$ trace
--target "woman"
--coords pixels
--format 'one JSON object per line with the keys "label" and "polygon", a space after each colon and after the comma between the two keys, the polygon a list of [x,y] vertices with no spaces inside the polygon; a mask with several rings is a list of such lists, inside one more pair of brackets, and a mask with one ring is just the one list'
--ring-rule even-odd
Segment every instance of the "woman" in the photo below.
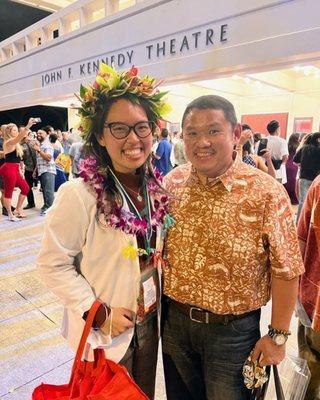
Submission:
{"label": "woman", "polygon": [[56,163],[56,167],[55,186],[54,191],[56,192],[62,184],[66,182],[67,180],[65,176],[63,168],[56,160],[61,153],[63,149],[61,145],[58,140],[58,135],[55,133],[51,133],[49,136],[49,140],[54,150],[53,156]]}
{"label": "woman", "polygon": [[302,208],[303,204],[309,188],[314,180],[320,172],[320,132],[317,132],[305,137],[301,143],[303,147],[298,147],[297,152],[293,159],[293,162],[300,166],[299,185],[299,203],[297,217],[298,221]]}
{"label": "woman", "polygon": [[296,194],[296,180],[298,169],[297,165],[293,162],[293,158],[299,145],[299,141],[300,133],[294,133],[290,135],[288,142],[288,146],[289,156],[286,165],[287,182],[284,186],[287,191],[291,201],[291,205],[298,205],[298,200]]}
{"label": "woman", "polygon": [[[4,140],[3,145],[3,149],[5,156],[5,163],[0,169],[0,174],[2,175],[4,186],[4,205],[7,211],[9,221],[14,222],[20,221],[20,219],[25,217],[22,213],[22,206],[26,196],[30,189],[30,187],[22,176],[20,170],[20,164],[23,154],[23,150],[20,141],[27,136],[30,128],[34,123],[31,117],[26,127],[18,131],[18,127],[14,124],[10,123],[6,126],[3,137]],[[22,191],[20,192],[14,214],[13,214],[11,206],[13,191],[16,186]]]}
{"label": "woman", "polygon": [[261,170],[267,173],[275,178],[275,170],[272,161],[270,152],[266,149],[264,152],[263,157],[258,156],[252,152],[253,144],[253,136],[252,131],[249,125],[243,124],[242,129],[241,136],[238,143],[237,142],[236,150],[239,157],[242,157],[243,162]]}
{"label": "woman", "polygon": [[[95,299],[99,298],[106,305],[100,308],[94,323],[96,330],[92,330],[89,340],[91,347],[105,347],[107,357],[126,366],[144,392],[153,400],[154,394],[158,341],[158,330],[160,290],[160,270],[163,235],[171,220],[167,211],[168,199],[159,185],[151,166],[149,158],[152,144],[152,135],[157,121],[168,107],[162,100],[164,93],[157,92],[154,80],[148,77],[138,78],[136,68],[120,74],[103,63],[92,87],[85,88],[81,85],[80,98],[83,106],[78,111],[82,117],[80,126],[89,156],[82,163],[81,177],[66,183],[60,188],[54,204],[46,218],[44,237],[38,260],[38,267],[44,281],[60,299],[66,308],[63,324],[63,334],[67,336],[71,346],[76,350],[87,313]],[[91,349],[86,358],[92,359]]]}

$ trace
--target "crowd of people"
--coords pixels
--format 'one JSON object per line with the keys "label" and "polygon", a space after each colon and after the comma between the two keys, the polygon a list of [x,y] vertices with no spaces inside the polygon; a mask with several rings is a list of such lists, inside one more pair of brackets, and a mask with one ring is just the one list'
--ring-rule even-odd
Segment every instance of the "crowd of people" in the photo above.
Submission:
{"label": "crowd of people", "polygon": [[[72,348],[76,351],[90,308],[97,298],[101,301],[89,337],[85,359],[93,361],[95,347],[104,348],[108,358],[125,366],[148,398],[154,399],[159,336],[161,336],[167,400],[245,400],[251,398],[252,390],[261,377],[261,367],[280,363],[286,355],[286,342],[290,334],[290,322],[295,306],[299,316],[299,354],[308,361],[312,376],[305,400],[320,399],[320,262],[320,134],[292,135],[287,143],[281,136],[279,121],[272,120],[267,126],[267,137],[252,132],[251,126],[238,124],[233,105],[227,99],[213,95],[197,97],[186,107],[182,119],[182,136],[160,127],[165,113],[170,109],[155,80],[148,76],[140,77],[136,68],[120,73],[102,63],[95,82],[81,90],[80,125],[84,144],[71,143],[68,137],[44,128],[37,131],[37,140],[29,142],[28,133],[34,121],[19,129],[11,123],[3,128],[3,149],[5,162],[0,171],[4,186],[4,205],[10,220],[21,218],[24,198],[28,195],[28,206],[34,207],[34,199],[28,191],[36,169],[41,181],[44,199],[42,213],[46,213],[44,235],[37,261],[38,270],[44,282],[64,304],[63,333]],[[67,181],[67,155],[73,161],[72,174],[81,179],[73,179],[61,185],[54,201],[54,187],[59,166]],[[260,331],[261,309],[272,297],[272,313],[267,333]],[[14,214],[11,210],[12,189],[17,185],[21,191]],[[299,201],[298,232],[292,205]],[[251,363],[254,372],[243,377],[244,363]],[[27,157],[24,180],[19,169],[23,157]],[[89,383],[84,390],[91,391]]]}
{"label": "crowd of people", "polygon": [[[22,211],[36,207],[33,190],[40,182],[40,189],[43,195],[43,204],[40,211],[40,215],[45,215],[48,209],[52,206],[54,199],[54,194],[62,184],[69,180],[70,170],[73,177],[78,177],[78,170],[82,155],[81,151],[83,146],[82,142],[71,140],[69,132],[62,132],[58,129],[54,130],[53,126],[46,126],[34,132],[30,128],[38,122],[36,118],[30,118],[26,126],[18,126],[12,123],[2,125],[0,129],[0,183],[2,210],[2,215],[7,216],[10,222],[18,222],[27,217]],[[12,205],[13,190],[17,187],[20,191],[16,206]],[[27,204],[23,203],[27,197]]]}

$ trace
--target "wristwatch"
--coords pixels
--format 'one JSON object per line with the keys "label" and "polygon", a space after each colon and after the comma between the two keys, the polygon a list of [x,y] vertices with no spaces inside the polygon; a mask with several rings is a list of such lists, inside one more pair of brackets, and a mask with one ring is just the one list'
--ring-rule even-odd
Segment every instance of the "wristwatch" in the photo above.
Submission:
{"label": "wristwatch", "polygon": [[268,332],[268,336],[274,341],[276,345],[280,346],[285,344],[288,339],[289,335],[291,335],[291,332],[289,331],[280,330],[273,328],[270,324],[268,327],[269,331]]}

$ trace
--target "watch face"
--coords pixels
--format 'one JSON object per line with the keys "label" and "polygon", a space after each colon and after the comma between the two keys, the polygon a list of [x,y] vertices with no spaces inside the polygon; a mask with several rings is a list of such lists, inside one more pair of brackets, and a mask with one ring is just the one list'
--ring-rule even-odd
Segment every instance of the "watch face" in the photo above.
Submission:
{"label": "watch face", "polygon": [[281,345],[285,344],[287,339],[285,336],[286,335],[280,334],[275,334],[273,337],[274,342],[278,345],[280,346]]}

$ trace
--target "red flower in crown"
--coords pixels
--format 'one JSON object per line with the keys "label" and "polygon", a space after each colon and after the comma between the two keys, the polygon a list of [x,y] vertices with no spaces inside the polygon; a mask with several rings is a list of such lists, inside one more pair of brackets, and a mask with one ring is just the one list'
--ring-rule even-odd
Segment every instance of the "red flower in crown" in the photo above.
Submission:
{"label": "red flower in crown", "polygon": [[133,77],[137,76],[138,72],[138,68],[137,68],[133,66],[132,66],[129,72],[130,76]]}

